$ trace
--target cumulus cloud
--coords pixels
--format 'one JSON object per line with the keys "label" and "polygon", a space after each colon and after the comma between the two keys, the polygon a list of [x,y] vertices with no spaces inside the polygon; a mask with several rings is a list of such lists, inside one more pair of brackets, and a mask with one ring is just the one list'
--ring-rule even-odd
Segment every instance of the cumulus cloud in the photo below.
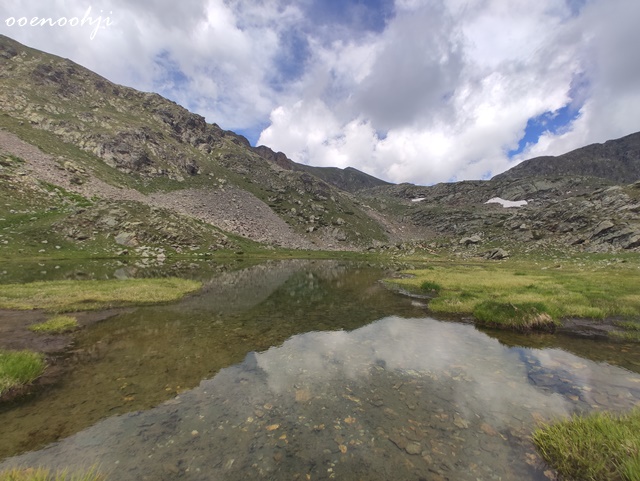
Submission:
{"label": "cumulus cloud", "polygon": [[91,9],[94,16],[109,16],[113,24],[100,30],[94,39],[90,41],[88,28],[41,27],[8,27],[4,19],[11,17],[82,17],[88,5],[79,0],[55,0],[51,2],[8,0],[0,5],[1,32],[33,47],[70,58],[113,81],[148,91],[156,91],[205,116],[212,122],[218,122],[227,128],[247,128],[266,119],[277,103],[272,88],[265,80],[280,46],[279,32],[300,19],[296,7],[269,2],[256,3],[215,0],[189,0],[178,5],[166,0],[155,0],[145,3],[109,0]]}
{"label": "cumulus cloud", "polygon": [[[531,156],[562,153],[592,142],[600,142],[640,130],[640,63],[628,50],[640,42],[634,19],[640,18],[640,3],[621,0],[391,0],[328,2],[317,0],[188,0],[177,5],[167,0],[140,2],[109,0],[92,7],[94,15],[109,15],[114,23],[90,40],[88,28],[9,27],[4,20],[10,17],[82,16],[88,5],[79,0],[4,0],[0,6],[0,31],[33,47],[67,57],[116,82],[163,94],[226,128],[246,133],[255,141],[286,153],[295,160],[314,165],[351,166],[391,181],[429,184],[443,181],[490,177]],[[544,118],[551,128],[534,135],[528,131],[532,119]],[[557,113],[569,107],[573,115],[563,117]]]}
{"label": "cumulus cloud", "polygon": [[[328,123],[326,112],[314,122],[331,124],[333,134],[318,140],[307,111],[308,139],[305,143],[298,134],[295,144],[285,135],[300,113],[289,104],[280,105],[259,140],[289,154],[296,160],[324,166],[348,164],[389,180],[424,183],[490,177],[531,156],[557,154],[594,142],[626,135],[640,128],[638,104],[640,63],[627,55],[628,47],[640,39],[631,19],[638,18],[638,7],[622,0],[560,3],[556,1],[465,1],[425,2],[409,0],[396,2],[396,14],[384,31],[374,37],[331,46],[333,55],[317,54],[316,62],[329,80],[321,93],[314,91],[313,96],[322,100],[332,117]],[[575,120],[543,134],[512,159],[508,156],[524,136],[528,121],[546,113],[553,123],[554,113],[567,106],[576,110]],[[366,62],[354,62],[352,77],[341,68],[345,51],[367,51]],[[362,134],[345,143],[356,121]],[[318,76],[311,76],[308,81],[318,84]]]}

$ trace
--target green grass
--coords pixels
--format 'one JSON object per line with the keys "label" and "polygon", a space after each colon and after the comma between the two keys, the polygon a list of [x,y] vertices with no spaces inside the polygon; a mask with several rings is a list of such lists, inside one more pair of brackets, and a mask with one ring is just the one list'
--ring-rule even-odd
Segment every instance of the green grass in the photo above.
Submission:
{"label": "green grass", "polygon": [[[616,317],[628,320],[640,319],[640,278],[637,263],[606,264],[596,259],[589,261],[580,261],[568,266],[560,266],[535,262],[513,262],[501,264],[477,263],[432,265],[430,269],[405,271],[414,276],[410,278],[391,279],[387,281],[409,291],[424,292],[423,286],[439,286],[438,297],[430,301],[429,306],[434,313],[461,315],[473,314],[480,324],[521,329],[541,327],[548,330],[552,323],[566,317],[601,319]],[[628,330],[637,328],[637,322],[622,326]]]}
{"label": "green grass", "polygon": [[42,374],[45,368],[44,358],[41,354],[29,351],[10,351],[0,350],[0,396],[10,389],[21,385],[30,383]]}
{"label": "green grass", "polygon": [[618,415],[607,413],[597,413],[586,416],[574,416],[570,419],[542,427],[534,432],[533,441],[546,461],[566,478],[587,481],[616,481],[620,480],[635,481],[640,480],[640,407],[626,414]]}
{"label": "green grass", "polygon": [[420,288],[424,291],[433,291],[438,292],[442,289],[441,285],[435,282],[431,281],[424,281],[420,286]]}
{"label": "green grass", "polygon": [[522,331],[537,330],[553,330],[556,324],[548,313],[547,307],[542,303],[538,302],[534,303],[532,302],[517,304],[505,303],[501,303],[493,301],[485,301],[475,306],[473,313],[474,317],[482,324],[491,327],[507,327]]}
{"label": "green grass", "polygon": [[52,312],[68,312],[86,310],[97,310],[125,306],[153,304],[178,300],[187,294],[196,291],[201,287],[201,283],[196,281],[174,278],[155,279],[97,280],[76,281],[72,280],[41,282],[35,282],[23,284],[11,284],[3,285],[0,294],[0,308],[22,310],[41,309]]}
{"label": "green grass", "polygon": [[613,331],[609,333],[609,337],[623,341],[636,342],[640,342],[640,332],[636,331]]}
{"label": "green grass", "polygon": [[70,473],[66,470],[53,473],[49,469],[39,468],[14,468],[12,469],[0,471],[0,481],[104,481],[106,477],[98,473],[95,467],[83,473]]}
{"label": "green grass", "polygon": [[628,331],[640,331],[640,323],[632,321],[614,321],[614,324],[618,327],[619,327]]}
{"label": "green grass", "polygon": [[30,326],[29,329],[34,332],[45,333],[63,333],[75,330],[79,326],[76,318],[70,316],[58,315],[44,322]]}

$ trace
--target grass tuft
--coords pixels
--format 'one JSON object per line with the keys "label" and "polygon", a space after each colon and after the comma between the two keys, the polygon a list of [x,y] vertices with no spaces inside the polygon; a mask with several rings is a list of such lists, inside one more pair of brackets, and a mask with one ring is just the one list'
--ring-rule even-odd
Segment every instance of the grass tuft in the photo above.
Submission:
{"label": "grass tuft", "polygon": [[431,291],[438,292],[442,289],[441,285],[435,282],[431,281],[425,281],[421,284],[420,288],[424,291]]}
{"label": "grass tuft", "polygon": [[62,315],[58,315],[44,322],[30,326],[29,329],[34,332],[45,333],[51,333],[56,334],[68,332],[78,328],[78,321],[74,317]]}
{"label": "grass tuft", "polygon": [[548,308],[542,303],[522,303],[518,304],[506,303],[502,303],[494,301],[486,301],[477,305],[473,311],[473,315],[479,322],[479,324],[489,327],[508,327],[519,331],[540,330],[554,330],[556,326],[555,322],[548,313]]}
{"label": "grass tuft", "polygon": [[570,479],[578,479],[586,481],[607,481],[620,480],[635,481],[640,480],[640,407],[626,414],[618,415],[607,413],[596,413],[586,416],[574,416],[567,420],[544,426],[533,433],[533,440],[544,459],[562,475]]}
{"label": "grass tuft", "polygon": [[45,367],[44,356],[41,354],[29,351],[10,351],[0,350],[0,396],[5,392],[12,388],[32,382],[44,372]]}
{"label": "grass tuft", "polygon": [[39,468],[13,468],[8,470],[0,471],[0,480],[3,481],[106,481],[106,476],[98,473],[96,468],[92,468],[86,472],[70,473],[66,470],[53,473],[49,469]]}

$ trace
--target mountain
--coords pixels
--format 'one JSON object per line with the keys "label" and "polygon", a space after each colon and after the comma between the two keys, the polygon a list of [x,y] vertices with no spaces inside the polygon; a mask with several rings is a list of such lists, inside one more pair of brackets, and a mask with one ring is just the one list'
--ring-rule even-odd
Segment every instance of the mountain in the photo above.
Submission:
{"label": "mountain", "polygon": [[382,180],[351,167],[347,167],[343,169],[334,167],[319,167],[296,163],[291,160],[282,152],[276,152],[265,146],[259,146],[252,149],[255,153],[268,160],[275,163],[283,168],[296,171],[307,172],[342,190],[353,193],[356,193],[361,190],[384,185],[391,185],[391,183]]}
{"label": "mountain", "polygon": [[[360,188],[386,183],[354,169],[321,169],[298,164],[264,146],[253,148],[244,137],[206,122],[204,118],[160,96],[117,85],[73,62],[29,48],[4,36],[0,36],[0,128],[2,132],[0,147],[4,154],[19,159],[37,188],[44,182],[90,199],[94,196],[102,201],[139,203],[143,206],[157,208],[200,221],[221,231],[273,246],[316,249],[355,249],[388,240],[384,228],[352,194]],[[123,231],[117,224],[112,230],[113,238]]]}
{"label": "mountain", "polygon": [[526,160],[507,171],[494,177],[496,180],[519,179],[533,177],[584,176],[591,176],[610,180],[617,183],[628,184],[640,180],[640,131],[615,140],[610,140],[602,144],[594,144],[586,146],[556,157],[550,156],[538,157]]}
{"label": "mountain", "polygon": [[[352,168],[322,168],[299,164],[265,146],[252,147],[247,140],[160,96],[117,85],[73,62],[26,47],[0,35],[0,259],[103,256],[133,256],[142,267],[161,261],[168,255],[183,253],[206,258],[226,252],[238,253],[276,248],[385,251],[400,255],[443,249],[465,258],[477,256],[499,247],[523,251],[553,249],[604,252],[640,249],[640,186],[638,170],[639,134],[577,150],[556,158],[531,159],[488,181],[470,181],[432,185],[390,184]],[[528,201],[524,207],[509,209],[485,202],[495,197],[513,201]]]}

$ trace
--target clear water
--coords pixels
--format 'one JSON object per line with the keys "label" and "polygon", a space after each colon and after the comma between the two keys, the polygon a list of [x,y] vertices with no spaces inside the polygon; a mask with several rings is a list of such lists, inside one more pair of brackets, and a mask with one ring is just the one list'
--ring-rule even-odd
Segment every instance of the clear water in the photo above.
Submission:
{"label": "clear water", "polygon": [[8,459],[1,464],[77,468],[97,465],[114,480],[323,479],[406,480],[529,480],[547,479],[528,437],[539,422],[596,409],[625,410],[640,401],[639,357],[636,349],[625,345],[550,336],[531,337],[479,332],[472,325],[439,321],[426,316],[422,304],[383,290],[376,281],[385,272],[336,262],[275,262],[215,276],[201,294],[174,305],[135,309],[80,333],[76,354],[67,361],[74,367],[59,386],[29,401],[0,412],[0,447],[6,456],[34,450]]}

